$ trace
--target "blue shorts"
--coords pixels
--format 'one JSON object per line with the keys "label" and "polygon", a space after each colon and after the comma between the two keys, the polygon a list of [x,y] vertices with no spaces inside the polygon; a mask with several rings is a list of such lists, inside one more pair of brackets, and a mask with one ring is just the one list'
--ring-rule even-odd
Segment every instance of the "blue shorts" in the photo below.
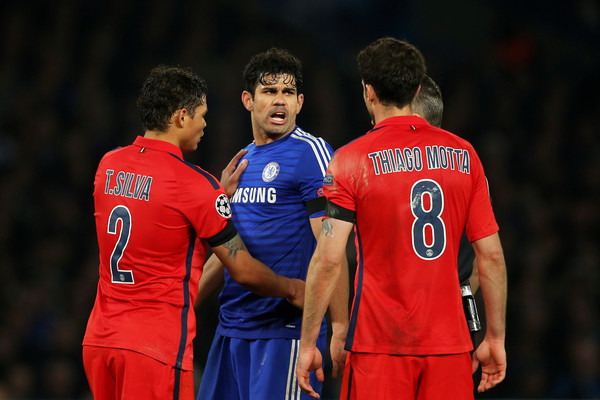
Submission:
{"label": "blue shorts", "polygon": [[[198,393],[197,400],[307,400],[312,398],[301,392],[296,380],[295,369],[299,344],[299,339],[240,339],[226,337],[216,334],[210,350]],[[313,370],[309,381],[316,392],[321,393],[322,383],[317,380]],[[317,346],[325,358],[326,335],[321,335],[317,342]]]}

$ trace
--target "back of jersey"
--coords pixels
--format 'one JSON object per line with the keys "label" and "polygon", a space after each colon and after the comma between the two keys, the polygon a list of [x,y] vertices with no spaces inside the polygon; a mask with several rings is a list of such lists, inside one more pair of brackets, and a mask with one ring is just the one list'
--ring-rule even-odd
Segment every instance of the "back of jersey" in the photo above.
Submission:
{"label": "back of jersey", "polygon": [[169,143],[139,137],[134,144],[108,153],[100,162],[95,179],[95,215],[100,259],[98,292],[84,341],[87,344],[132,349],[174,366],[192,367],[191,343],[196,329],[193,305],[207,246],[206,239],[220,232],[227,223],[227,219],[216,211],[214,201],[225,194],[216,180],[205,172],[184,162],[179,148]]}
{"label": "back of jersey", "polygon": [[358,257],[356,287],[348,345],[354,351],[378,353],[415,355],[460,353],[471,350],[471,342],[464,319],[456,263],[460,239],[466,224],[469,237],[474,240],[494,233],[497,229],[489,201],[483,169],[471,145],[462,139],[443,130],[434,128],[418,117],[393,117],[383,121],[367,134],[338,151],[330,165],[330,172],[333,176],[332,184],[323,187],[329,201],[356,212],[356,234]]}

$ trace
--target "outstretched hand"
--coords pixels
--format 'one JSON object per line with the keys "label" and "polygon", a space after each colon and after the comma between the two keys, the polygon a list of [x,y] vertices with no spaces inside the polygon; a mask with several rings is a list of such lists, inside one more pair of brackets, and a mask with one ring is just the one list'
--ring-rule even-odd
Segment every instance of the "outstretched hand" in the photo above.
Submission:
{"label": "outstretched hand", "polygon": [[310,371],[315,370],[317,379],[322,383],[324,380],[324,372],[322,366],[322,355],[316,346],[306,348],[301,341],[296,367],[296,373],[299,386],[304,393],[314,398],[319,399],[320,395],[314,390],[310,384]]}
{"label": "outstretched hand", "polygon": [[482,370],[481,380],[477,390],[479,392],[483,392],[495,386],[504,380],[506,373],[507,364],[506,357],[506,353],[503,341],[493,342],[493,341],[484,340],[476,350],[473,355],[472,368],[473,374],[481,363]]}
{"label": "outstretched hand", "polygon": [[228,197],[233,196],[238,186],[241,174],[243,173],[246,168],[248,164],[248,160],[243,160],[240,162],[241,158],[248,152],[246,149],[242,149],[234,156],[222,172],[220,182],[224,189]]}

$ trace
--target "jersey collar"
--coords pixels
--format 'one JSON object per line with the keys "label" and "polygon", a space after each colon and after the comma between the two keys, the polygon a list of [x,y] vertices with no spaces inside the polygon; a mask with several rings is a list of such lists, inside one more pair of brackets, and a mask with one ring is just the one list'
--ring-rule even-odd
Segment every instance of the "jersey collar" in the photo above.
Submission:
{"label": "jersey collar", "polygon": [[162,140],[152,139],[146,138],[142,136],[137,136],[133,144],[134,146],[138,146],[142,148],[146,148],[170,153],[179,157],[179,158],[183,158],[183,153],[179,147],[171,143]]}
{"label": "jersey collar", "polygon": [[426,120],[418,116],[414,115],[408,116],[402,116],[390,117],[383,120],[373,127],[369,133],[377,130],[385,126],[393,125],[398,126],[416,126],[414,127],[428,126],[429,124]]}

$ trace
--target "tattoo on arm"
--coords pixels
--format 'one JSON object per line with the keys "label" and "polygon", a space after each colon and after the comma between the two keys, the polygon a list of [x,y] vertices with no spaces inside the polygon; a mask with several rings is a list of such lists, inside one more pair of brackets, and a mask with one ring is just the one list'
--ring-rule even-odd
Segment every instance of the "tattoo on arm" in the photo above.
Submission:
{"label": "tattoo on arm", "polygon": [[238,235],[237,235],[229,241],[223,244],[224,247],[228,249],[228,257],[235,259],[239,250],[246,250],[246,248],[244,243],[238,233]]}
{"label": "tattoo on arm", "polygon": [[321,231],[326,235],[324,236],[329,236],[333,237],[333,228],[329,219],[325,219],[322,223]]}

